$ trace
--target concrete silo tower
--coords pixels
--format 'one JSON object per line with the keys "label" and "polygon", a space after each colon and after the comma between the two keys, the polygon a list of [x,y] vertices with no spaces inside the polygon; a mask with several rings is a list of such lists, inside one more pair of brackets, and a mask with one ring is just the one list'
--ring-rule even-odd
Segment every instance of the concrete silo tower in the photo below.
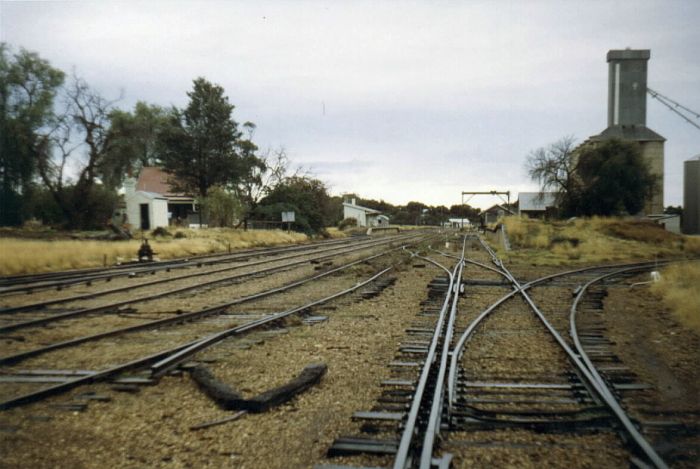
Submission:
{"label": "concrete silo tower", "polygon": [[639,143],[642,154],[652,172],[658,179],[658,186],[655,192],[645,203],[644,214],[659,214],[663,212],[664,204],[663,197],[664,147],[665,138],[646,127],[647,67],[650,56],[650,49],[638,50],[624,49],[626,50],[610,50],[607,55],[609,72],[608,81],[608,127],[598,135],[591,138],[594,142],[615,138]]}
{"label": "concrete silo tower", "polygon": [[684,198],[683,223],[682,230],[684,234],[700,234],[700,155],[698,155],[684,162]]}

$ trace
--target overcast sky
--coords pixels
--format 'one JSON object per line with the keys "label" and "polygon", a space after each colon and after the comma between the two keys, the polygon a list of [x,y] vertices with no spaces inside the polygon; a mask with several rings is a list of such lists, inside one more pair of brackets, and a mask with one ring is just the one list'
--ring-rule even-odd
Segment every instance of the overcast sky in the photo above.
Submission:
{"label": "overcast sky", "polygon": [[[61,70],[74,70],[108,98],[125,93],[119,107],[131,108],[136,101],[184,107],[194,78],[201,76],[223,86],[235,108],[234,119],[257,123],[256,142],[262,149],[284,147],[294,162],[309,168],[337,194],[351,192],[401,205],[415,199],[434,205],[460,203],[462,191],[505,190],[516,192],[538,189],[527,177],[523,164],[529,151],[571,134],[581,141],[603,130],[607,124],[607,50],[627,48],[651,49],[648,86],[695,110],[700,110],[700,1],[439,1],[407,2],[374,0],[365,2],[240,1],[0,2],[0,40],[37,52]],[[665,153],[665,205],[682,204],[682,162],[700,152],[700,132],[649,97],[647,126],[667,138]],[[498,200],[480,195],[471,204],[485,208]]]}

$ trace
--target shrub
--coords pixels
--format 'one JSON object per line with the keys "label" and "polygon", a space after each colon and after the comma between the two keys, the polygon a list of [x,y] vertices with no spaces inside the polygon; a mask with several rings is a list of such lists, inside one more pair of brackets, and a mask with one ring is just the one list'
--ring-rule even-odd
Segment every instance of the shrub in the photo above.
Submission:
{"label": "shrub", "polygon": [[158,227],[152,231],[151,235],[154,237],[168,237],[172,236],[171,234],[166,228],[162,227]]}
{"label": "shrub", "polygon": [[342,230],[343,230],[349,227],[356,227],[357,225],[357,219],[350,217],[351,218],[346,218],[342,220],[338,223],[338,228]]}

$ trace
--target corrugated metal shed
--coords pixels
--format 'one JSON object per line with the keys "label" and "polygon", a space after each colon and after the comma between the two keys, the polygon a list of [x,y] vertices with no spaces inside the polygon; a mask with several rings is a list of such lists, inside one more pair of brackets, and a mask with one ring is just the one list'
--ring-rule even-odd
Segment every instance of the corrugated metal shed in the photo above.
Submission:
{"label": "corrugated metal shed", "polygon": [[547,207],[552,207],[556,206],[556,194],[552,192],[520,192],[518,195],[518,204],[520,212],[529,211],[546,211]]}

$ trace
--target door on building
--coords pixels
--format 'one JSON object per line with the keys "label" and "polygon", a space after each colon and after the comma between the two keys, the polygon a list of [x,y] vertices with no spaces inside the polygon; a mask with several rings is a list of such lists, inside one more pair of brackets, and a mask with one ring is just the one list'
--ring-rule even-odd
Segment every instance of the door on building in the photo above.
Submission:
{"label": "door on building", "polygon": [[140,219],[141,221],[140,226],[142,230],[149,230],[150,228],[149,209],[148,204],[140,204]]}

